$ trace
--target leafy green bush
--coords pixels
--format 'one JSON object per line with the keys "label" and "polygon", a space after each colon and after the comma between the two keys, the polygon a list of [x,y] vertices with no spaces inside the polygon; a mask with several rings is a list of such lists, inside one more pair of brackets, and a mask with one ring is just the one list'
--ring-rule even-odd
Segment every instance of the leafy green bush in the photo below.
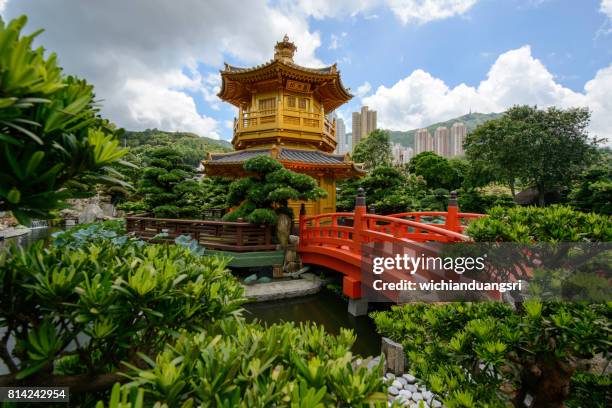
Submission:
{"label": "leafy green bush", "polygon": [[[216,257],[202,257],[181,246],[147,245],[140,241],[117,235],[115,231],[90,226],[57,238],[55,244],[45,249],[40,242],[26,249],[14,247],[0,254],[0,319],[5,336],[0,348],[0,354],[11,373],[0,376],[0,384],[40,385],[42,379],[71,387],[71,393],[103,390],[122,378],[120,373],[125,371],[122,361],[143,365],[139,353],[154,355],[181,330],[197,331],[202,326],[237,313],[242,302],[242,288],[226,270],[228,259]],[[10,336],[15,342],[15,348],[9,351],[6,341]]]}
{"label": "leafy green bush", "polygon": [[245,161],[244,170],[254,175],[236,180],[230,184],[227,199],[229,206],[239,206],[235,210],[225,215],[223,219],[227,221],[235,221],[240,218],[252,223],[261,224],[276,224],[278,213],[288,213],[288,200],[315,200],[325,196],[326,192],[317,186],[316,180],[307,175],[293,172],[284,168],[280,162],[266,155],[260,155]]}
{"label": "leafy green bush", "polygon": [[447,407],[498,407],[521,403],[529,394],[534,400],[534,407],[560,407],[569,396],[569,385],[576,368],[576,358],[588,358],[597,353],[609,353],[610,321],[612,310],[611,304],[593,305],[573,303],[528,301],[520,311],[514,311],[508,304],[498,303],[411,304],[372,314],[379,332],[402,344],[408,357],[409,369],[426,382],[429,389],[441,396]]}
{"label": "leafy green bush", "polygon": [[495,207],[488,211],[488,216],[477,219],[470,223],[467,233],[476,241],[485,242],[514,242],[527,244],[537,242],[612,242],[612,224],[609,217],[592,213],[584,213],[565,206],[554,205],[546,208],[536,207],[519,207],[511,208]]}
{"label": "leafy green bush", "polygon": [[26,36],[20,34],[27,20],[23,15],[7,24],[0,20],[0,211],[10,211],[22,224],[27,225],[30,218],[52,218],[51,211],[64,207],[66,199],[86,195],[91,184],[102,183],[121,184],[117,173],[108,166],[118,161],[128,151],[119,146],[118,133],[112,125],[99,117],[92,86],[77,78],[63,76],[54,53],[45,58],[43,46],[33,50],[32,43],[41,30]]}
{"label": "leafy green bush", "polygon": [[278,324],[265,328],[258,324],[247,324],[240,320],[225,320],[203,332],[195,334],[182,334],[174,345],[168,348],[154,360],[149,361],[150,368],[138,371],[132,384],[145,388],[154,400],[166,402],[170,406],[179,406],[190,399],[196,404],[207,404],[226,407],[285,406],[317,407],[332,406],[337,407],[361,406],[369,402],[386,402],[386,395],[380,392],[382,388],[382,364],[369,371],[365,364],[354,367],[350,349],[356,337],[349,331],[342,329],[338,336],[331,336],[321,327],[311,324],[296,326],[292,323]]}

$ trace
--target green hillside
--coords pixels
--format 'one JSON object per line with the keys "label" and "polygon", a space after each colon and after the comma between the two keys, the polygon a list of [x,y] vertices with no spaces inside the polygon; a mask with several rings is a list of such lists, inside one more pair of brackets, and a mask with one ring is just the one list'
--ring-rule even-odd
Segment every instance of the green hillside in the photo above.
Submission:
{"label": "green hillside", "polygon": [[186,132],[169,132],[156,129],[148,129],[144,131],[126,131],[122,139],[122,143],[131,148],[134,154],[152,147],[171,146],[180,151],[185,157],[187,162],[195,166],[199,165],[200,161],[204,159],[208,152],[226,152],[232,150],[232,145],[227,141],[201,137],[195,134]]}
{"label": "green hillside", "polygon": [[[467,127],[469,133],[471,131],[479,125],[489,120],[495,119],[501,116],[501,113],[491,113],[487,114],[479,113],[471,113],[445,121],[436,123],[426,127],[433,136],[436,128],[441,126],[450,127],[456,122],[463,122]],[[414,139],[417,129],[406,131],[401,131],[389,130],[391,141],[395,143],[399,143],[404,146],[414,148]]]}

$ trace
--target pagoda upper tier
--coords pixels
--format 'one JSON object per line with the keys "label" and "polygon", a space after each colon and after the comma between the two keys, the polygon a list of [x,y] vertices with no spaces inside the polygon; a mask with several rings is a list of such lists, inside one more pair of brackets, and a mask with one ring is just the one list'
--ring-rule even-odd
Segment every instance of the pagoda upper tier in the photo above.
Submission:
{"label": "pagoda upper tier", "polygon": [[335,64],[324,68],[308,68],[293,63],[293,56],[297,48],[285,35],[283,41],[276,43],[274,58],[267,63],[250,68],[242,68],[225,64],[225,68],[221,71],[222,82],[219,97],[239,108],[238,118],[235,120],[233,144],[236,150],[265,146],[280,145],[302,148],[308,148],[332,152],[335,148],[335,121],[328,114],[351,99],[352,95],[342,84],[339,71]]}

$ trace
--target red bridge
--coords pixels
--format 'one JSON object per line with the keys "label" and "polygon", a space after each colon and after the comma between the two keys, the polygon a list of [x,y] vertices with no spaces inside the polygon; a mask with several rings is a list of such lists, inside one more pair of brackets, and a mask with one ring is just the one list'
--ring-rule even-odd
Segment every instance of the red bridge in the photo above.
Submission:
{"label": "red bridge", "polygon": [[366,212],[364,190],[359,188],[354,212],[330,213],[306,217],[303,205],[299,220],[299,253],[303,263],[322,266],[343,273],[343,293],[351,299],[359,299],[361,295],[361,282],[362,244],[371,243],[394,243],[403,244],[413,242],[463,242],[472,240],[463,233],[468,220],[481,217],[481,214],[467,213],[460,213],[457,204],[456,193],[451,193],[447,212],[409,212],[384,216]]}

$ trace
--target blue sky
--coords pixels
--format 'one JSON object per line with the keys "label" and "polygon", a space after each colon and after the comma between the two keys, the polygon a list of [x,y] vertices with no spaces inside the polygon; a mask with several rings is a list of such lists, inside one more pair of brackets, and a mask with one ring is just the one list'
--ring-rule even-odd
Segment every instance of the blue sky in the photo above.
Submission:
{"label": "blue sky", "polygon": [[297,62],[311,67],[337,62],[345,85],[351,88],[356,97],[337,112],[350,123],[350,113],[364,103],[379,111],[379,126],[406,131],[472,111],[500,111],[518,102],[545,106],[588,106],[593,112],[592,133],[612,138],[612,0],[366,0],[352,1],[290,0],[237,2],[227,1],[195,1],[135,0],[128,6],[117,0],[101,2],[70,0],[0,0],[4,19],[23,13],[30,15],[30,31],[41,26],[47,30],[38,40],[51,50],[57,51],[67,71],[86,77],[94,83],[104,101],[104,113],[120,125],[130,129],[157,128],[194,131],[202,135],[231,139],[229,124],[235,113],[233,108],[215,98],[223,61],[246,67],[270,60],[274,43],[286,33],[298,44]]}

